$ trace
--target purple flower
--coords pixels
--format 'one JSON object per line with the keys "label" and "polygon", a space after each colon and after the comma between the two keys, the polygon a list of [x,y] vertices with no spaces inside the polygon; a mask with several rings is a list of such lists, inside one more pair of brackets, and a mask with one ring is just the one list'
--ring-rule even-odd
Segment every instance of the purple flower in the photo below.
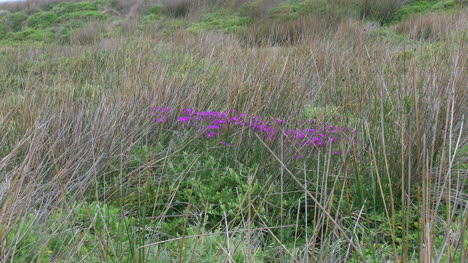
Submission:
{"label": "purple flower", "polygon": [[219,135],[219,133],[213,132],[214,133],[209,133],[205,135],[207,138],[208,138]]}
{"label": "purple flower", "polygon": [[263,131],[267,132],[271,130],[266,126],[264,125],[257,125],[256,128],[262,131]]}
{"label": "purple flower", "polygon": [[184,122],[184,123],[191,119],[190,117],[179,117],[176,119],[180,122]]}
{"label": "purple flower", "polygon": [[220,127],[215,125],[210,125],[205,128],[206,129],[220,129]]}
{"label": "purple flower", "polygon": [[182,112],[182,114],[190,113],[194,111],[193,109],[184,109]]}
{"label": "purple flower", "polygon": [[160,123],[165,122],[166,122],[167,119],[155,119],[152,121]]}
{"label": "purple flower", "polygon": [[227,146],[230,146],[230,144],[223,141],[221,141],[217,143]]}
{"label": "purple flower", "polygon": [[216,120],[211,123],[213,124],[223,124],[227,122],[223,120],[222,120]]}
{"label": "purple flower", "polygon": [[276,119],[276,122],[279,124],[283,124],[286,122],[280,119]]}

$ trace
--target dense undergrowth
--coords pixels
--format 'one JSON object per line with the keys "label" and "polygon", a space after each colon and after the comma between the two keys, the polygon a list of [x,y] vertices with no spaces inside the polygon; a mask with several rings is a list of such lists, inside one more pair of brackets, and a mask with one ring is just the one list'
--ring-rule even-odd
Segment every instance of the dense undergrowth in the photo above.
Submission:
{"label": "dense undergrowth", "polygon": [[0,18],[0,259],[4,262],[463,262],[468,259],[468,181],[466,125],[467,102],[467,1],[349,1],[335,0],[141,1],[103,0],[95,1],[36,1],[6,6]]}

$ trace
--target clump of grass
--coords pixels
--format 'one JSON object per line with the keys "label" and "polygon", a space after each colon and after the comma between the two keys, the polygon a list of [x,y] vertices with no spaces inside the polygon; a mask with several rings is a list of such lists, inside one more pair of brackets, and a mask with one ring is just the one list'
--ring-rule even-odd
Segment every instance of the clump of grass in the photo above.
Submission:
{"label": "clump of grass", "polygon": [[5,32],[16,32],[20,31],[23,23],[29,17],[23,12],[15,12],[2,17],[1,18],[4,31]]}
{"label": "clump of grass", "polygon": [[390,20],[394,15],[397,11],[400,6],[402,2],[401,0],[376,0],[378,1],[363,0],[362,5],[360,9],[360,17],[368,19],[373,19],[382,22]]}
{"label": "clump of grass", "polygon": [[466,12],[460,11],[461,12],[443,13],[434,13],[409,17],[395,26],[397,33],[404,34],[415,40],[429,40],[434,41],[450,37],[461,38],[464,33],[468,31],[467,25],[468,19]]}
{"label": "clump of grass", "polygon": [[256,20],[261,19],[267,17],[270,12],[274,9],[276,5],[276,1],[274,0],[258,0],[256,1],[249,1],[241,6],[239,10],[240,15],[249,17],[253,20]]}

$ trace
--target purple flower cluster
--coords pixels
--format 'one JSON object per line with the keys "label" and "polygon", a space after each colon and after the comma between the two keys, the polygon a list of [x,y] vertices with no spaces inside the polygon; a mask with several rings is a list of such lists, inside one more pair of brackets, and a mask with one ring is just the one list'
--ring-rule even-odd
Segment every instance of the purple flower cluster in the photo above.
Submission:
{"label": "purple flower cluster", "polygon": [[[335,145],[343,140],[352,141],[354,132],[351,128],[342,128],[327,124],[318,124],[311,120],[304,122],[293,122],[280,119],[267,120],[260,116],[251,116],[231,110],[227,112],[201,111],[196,111],[192,109],[185,109],[176,115],[172,109],[161,107],[156,107],[151,109],[150,115],[152,116],[154,122],[163,123],[170,121],[182,129],[194,129],[208,139],[218,138],[222,135],[227,135],[234,131],[254,131],[268,142],[273,143],[284,143],[284,145],[289,145],[295,154],[294,158],[303,158],[303,154],[312,150],[323,148]],[[229,146],[230,144],[224,141],[218,141],[219,145]],[[340,154],[335,151],[334,154]]]}

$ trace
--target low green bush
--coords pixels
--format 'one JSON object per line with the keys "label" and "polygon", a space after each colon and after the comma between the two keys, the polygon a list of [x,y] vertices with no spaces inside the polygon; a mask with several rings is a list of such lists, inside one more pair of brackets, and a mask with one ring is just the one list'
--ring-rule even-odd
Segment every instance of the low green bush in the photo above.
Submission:
{"label": "low green bush", "polygon": [[385,21],[387,24],[391,23],[395,23],[400,21],[408,17],[427,12],[439,10],[446,10],[454,8],[456,6],[454,0],[417,0],[415,1],[411,1],[404,5],[395,12]]}
{"label": "low green bush", "polygon": [[151,7],[146,11],[146,13],[144,17],[144,21],[145,23],[149,23],[153,21],[159,20],[161,17],[161,7],[160,5],[156,5]]}
{"label": "low green bush", "polygon": [[[223,219],[224,212],[230,221],[240,222],[241,218],[237,212],[248,204],[242,201],[249,190],[253,196],[258,194],[261,189],[259,182],[254,180],[249,187],[248,178],[240,175],[251,175],[253,169],[242,168],[238,171],[228,167],[222,161],[210,154],[184,154],[170,161],[164,171],[147,171],[142,176],[149,176],[148,180],[142,183],[134,182],[130,192],[115,199],[125,203],[128,210],[137,208],[135,212],[141,216],[151,218],[160,218],[162,232],[171,235],[180,235],[184,229],[184,224],[197,225],[202,222],[204,226],[213,228]],[[140,167],[144,162],[145,156],[148,157],[155,148],[140,145],[133,153],[133,161],[129,163],[128,167]],[[186,220],[182,215],[189,208],[191,216]],[[166,205],[171,199],[170,208]],[[159,217],[163,215],[166,219]]]}
{"label": "low green bush", "polygon": [[57,20],[58,16],[56,13],[48,11],[40,11],[35,13],[28,17],[26,21],[25,25],[29,27],[38,29],[41,28],[46,28],[50,26]]}
{"label": "low green bush", "polygon": [[[131,243],[135,232],[135,219],[121,214],[121,209],[116,207],[99,202],[76,202],[66,209],[59,209],[51,213],[50,218],[44,224],[32,214],[21,217],[14,225],[6,235],[6,245],[13,251],[14,262],[63,262],[59,260],[72,258],[74,262],[86,259],[86,262],[103,262],[103,254],[115,260],[120,257],[127,262],[131,261],[134,253]],[[109,249],[104,253],[96,253],[104,242]],[[0,225],[0,230],[6,226]],[[83,244],[75,247],[79,243]]]}
{"label": "low green bush", "polygon": [[38,42],[39,41],[45,42],[49,42],[54,39],[55,34],[49,30],[45,29],[26,28],[19,32],[11,32],[7,34],[5,38],[8,40],[19,41],[21,42],[26,41]]}
{"label": "low green bush", "polygon": [[216,12],[206,15],[204,20],[198,23],[193,23],[188,29],[193,32],[200,32],[205,31],[214,30],[226,33],[233,33],[245,28],[251,21],[251,17],[245,17],[229,14],[227,11],[221,10],[216,11]]}
{"label": "low green bush", "polygon": [[105,16],[102,12],[96,11],[80,11],[76,12],[70,13],[60,16],[56,21],[58,26],[59,25],[60,27],[60,24],[65,23],[70,23],[71,21],[76,22],[77,25],[81,25],[88,21],[95,20],[102,20],[106,19],[106,14]]}
{"label": "low green bush", "polygon": [[52,12],[53,12],[60,16],[71,13],[87,11],[96,11],[105,3],[102,1],[85,1],[81,2],[60,2],[51,6],[50,8]]}
{"label": "low green bush", "polygon": [[71,35],[91,21],[105,20],[107,16],[99,10],[105,3],[102,1],[85,1],[76,3],[66,2],[61,2],[52,4],[44,9],[36,10],[29,16],[22,12],[16,12],[5,16],[0,19],[0,37],[3,41],[16,42],[30,41],[31,42],[50,42],[57,40],[60,42],[68,42]]}
{"label": "low green bush", "polygon": [[279,5],[272,10],[269,15],[270,18],[277,19],[283,21],[287,20],[296,19],[300,17],[300,16],[304,11],[304,7],[305,3],[302,1],[297,1],[289,0]]}
{"label": "low green bush", "polygon": [[21,30],[24,21],[28,19],[28,16],[23,12],[16,12],[7,15],[3,17],[0,17],[0,20],[3,20],[3,25],[5,32],[17,32]]}

